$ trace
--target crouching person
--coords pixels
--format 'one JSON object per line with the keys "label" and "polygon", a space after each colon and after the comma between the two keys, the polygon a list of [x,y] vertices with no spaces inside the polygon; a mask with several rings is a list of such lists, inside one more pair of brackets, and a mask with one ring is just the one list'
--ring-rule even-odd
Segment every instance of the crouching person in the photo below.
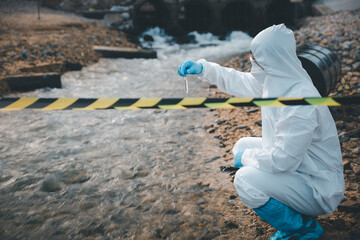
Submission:
{"label": "crouching person", "polygon": [[[235,145],[233,149],[235,160],[235,166],[240,167],[236,174],[234,182],[235,188],[244,204],[254,210],[260,218],[268,223],[278,230],[271,239],[319,239],[323,234],[323,229],[315,219],[317,215],[328,214],[334,211],[343,198],[344,192],[344,181],[342,160],[340,146],[334,121],[327,106],[285,106],[283,107],[262,107],[262,138],[241,138]],[[241,72],[212,63],[202,59],[196,62],[186,61],[179,66],[178,71],[179,75],[198,74],[199,78],[208,80],[212,84],[216,84],[223,92],[240,97],[261,97],[266,98],[289,97],[321,97],[309,76],[303,68],[296,54],[296,44],[293,32],[281,23],[268,28],[260,32],[253,40],[250,47],[252,68],[250,72]]]}

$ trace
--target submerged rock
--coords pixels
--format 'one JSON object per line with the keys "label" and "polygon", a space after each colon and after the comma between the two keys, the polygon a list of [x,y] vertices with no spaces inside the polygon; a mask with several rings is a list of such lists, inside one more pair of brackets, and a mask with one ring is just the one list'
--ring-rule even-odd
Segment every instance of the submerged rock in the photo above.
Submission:
{"label": "submerged rock", "polygon": [[55,176],[53,175],[51,176],[46,178],[43,182],[41,188],[42,191],[47,192],[56,192],[61,190],[61,180],[59,176]]}

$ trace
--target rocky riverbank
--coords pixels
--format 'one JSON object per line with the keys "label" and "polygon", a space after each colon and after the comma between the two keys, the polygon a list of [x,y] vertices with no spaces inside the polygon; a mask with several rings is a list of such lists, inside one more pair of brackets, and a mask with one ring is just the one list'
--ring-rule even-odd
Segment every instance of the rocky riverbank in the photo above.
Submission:
{"label": "rocky riverbank", "polygon": [[[360,156],[360,110],[358,105],[341,107],[332,107],[331,111],[336,122],[342,149],[343,163],[346,182],[346,192],[343,200],[335,213],[317,217],[325,232],[323,239],[360,239],[360,233]],[[341,61],[343,79],[329,95],[349,95],[360,94],[360,67],[360,47],[358,43],[360,39],[360,10],[350,12],[345,12],[319,17],[309,17],[303,20],[303,26],[298,30],[294,31],[298,46],[308,43],[318,44],[327,47],[333,51]],[[224,109],[218,110],[218,118],[213,125],[208,126],[208,132],[218,138],[223,148],[223,157],[219,171],[230,173],[229,181],[233,180],[236,169],[232,167],[233,161],[231,150],[233,146],[239,138],[251,136],[261,137],[261,114],[259,108],[241,108],[228,110]],[[250,226],[253,230],[249,235],[250,239],[268,239],[274,230],[266,223],[251,214],[245,215],[241,212],[234,211],[234,214],[238,214],[243,218],[250,218],[254,221]],[[233,58],[226,62],[224,66],[235,68],[241,71],[250,71],[251,67],[248,54]],[[213,96],[218,97],[226,97],[228,96],[214,89]]]}
{"label": "rocky riverbank", "polygon": [[103,22],[90,20],[82,18],[74,14],[56,11],[45,8],[41,8],[41,18],[39,21],[35,6],[31,4],[18,9],[14,12],[9,12],[1,13],[0,20],[0,95],[5,93],[9,90],[6,82],[1,80],[7,76],[37,73],[56,72],[61,73],[71,70],[79,70],[82,66],[86,66],[98,61],[101,56],[92,49],[93,45],[128,47],[134,47],[134,44],[128,41],[124,33],[118,30],[108,28]]}

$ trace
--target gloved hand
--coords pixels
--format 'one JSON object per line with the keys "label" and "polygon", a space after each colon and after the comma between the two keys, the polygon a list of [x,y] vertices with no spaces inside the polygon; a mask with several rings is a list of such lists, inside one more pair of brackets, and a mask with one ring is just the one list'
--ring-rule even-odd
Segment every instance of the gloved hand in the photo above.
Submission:
{"label": "gloved hand", "polygon": [[200,63],[198,63],[188,60],[179,65],[178,70],[178,74],[183,77],[186,77],[187,74],[200,74],[203,70],[203,65]]}
{"label": "gloved hand", "polygon": [[245,150],[240,151],[242,150],[240,150],[236,155],[235,157],[234,166],[239,168],[243,166],[242,162],[241,164],[242,155],[243,155]]}

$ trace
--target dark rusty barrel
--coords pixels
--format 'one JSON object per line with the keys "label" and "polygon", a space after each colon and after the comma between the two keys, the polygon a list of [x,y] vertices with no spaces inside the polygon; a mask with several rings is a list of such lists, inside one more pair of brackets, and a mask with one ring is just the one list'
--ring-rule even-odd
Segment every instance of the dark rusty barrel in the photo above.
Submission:
{"label": "dark rusty barrel", "polygon": [[341,65],[335,53],[334,53],[329,49],[325,47],[318,45],[311,44],[307,44],[300,47],[297,52],[298,57],[301,62],[303,67],[307,72],[311,78],[315,86],[318,90],[321,96],[328,96],[331,91],[335,88],[336,84],[340,81],[341,77]]}

